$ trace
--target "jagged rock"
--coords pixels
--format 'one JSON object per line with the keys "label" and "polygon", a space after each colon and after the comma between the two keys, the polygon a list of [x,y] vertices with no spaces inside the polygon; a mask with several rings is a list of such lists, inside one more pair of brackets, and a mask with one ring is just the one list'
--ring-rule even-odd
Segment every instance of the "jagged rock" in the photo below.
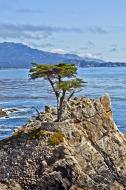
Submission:
{"label": "jagged rock", "polygon": [[7,112],[2,109],[0,109],[0,117],[4,117],[8,115]]}
{"label": "jagged rock", "polygon": [[[33,121],[30,122],[23,127],[15,131],[11,138],[0,141],[0,190],[9,189],[12,184],[16,183],[19,190],[94,190],[122,190],[126,189],[126,137],[118,131],[117,127],[112,118],[111,102],[109,96],[107,94],[101,98],[96,100],[82,97],[80,98],[76,98],[68,102],[64,102],[63,118],[62,122],[54,122],[56,116],[55,111],[50,108],[48,109]],[[11,188],[11,190],[18,190],[18,189]]]}

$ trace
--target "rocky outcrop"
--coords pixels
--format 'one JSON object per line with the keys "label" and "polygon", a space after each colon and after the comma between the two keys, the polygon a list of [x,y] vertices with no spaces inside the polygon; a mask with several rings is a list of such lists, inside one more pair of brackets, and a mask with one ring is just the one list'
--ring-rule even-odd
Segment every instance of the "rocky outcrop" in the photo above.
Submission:
{"label": "rocky outcrop", "polygon": [[68,102],[64,102],[63,122],[54,122],[56,115],[56,110],[50,107],[46,107],[46,111],[40,114],[35,120],[31,121],[26,125],[19,129],[17,129],[11,137],[0,142],[0,189],[23,190],[122,190],[126,189],[126,139],[123,134],[118,131],[117,127],[112,118],[111,102],[109,96],[105,94],[102,98],[95,100],[87,98],[75,98]]}

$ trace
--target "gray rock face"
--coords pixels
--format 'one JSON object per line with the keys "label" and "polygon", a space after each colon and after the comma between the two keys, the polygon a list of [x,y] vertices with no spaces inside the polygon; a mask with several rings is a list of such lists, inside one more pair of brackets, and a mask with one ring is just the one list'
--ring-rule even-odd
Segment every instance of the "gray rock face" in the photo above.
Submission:
{"label": "gray rock face", "polygon": [[54,110],[47,106],[44,113],[40,114],[36,120],[30,122],[25,126],[17,130],[11,137],[0,142],[0,189],[2,190],[6,189],[10,190],[122,190],[126,189],[126,139],[124,135],[119,132],[112,118],[111,103],[109,96],[106,95],[97,100],[85,98],[76,98],[68,102],[64,102],[63,122],[54,122],[56,115]]}

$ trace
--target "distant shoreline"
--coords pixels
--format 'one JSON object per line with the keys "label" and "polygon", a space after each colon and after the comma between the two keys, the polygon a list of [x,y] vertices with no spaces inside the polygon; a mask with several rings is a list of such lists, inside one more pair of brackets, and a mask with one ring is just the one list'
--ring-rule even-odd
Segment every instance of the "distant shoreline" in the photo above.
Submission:
{"label": "distant shoreline", "polygon": [[109,60],[104,60],[97,58],[86,57],[82,57],[76,54],[68,53],[63,54],[44,51],[38,49],[34,49],[26,45],[17,43],[10,42],[6,42],[4,43],[0,43],[0,69],[27,69],[31,68],[33,62],[36,63],[50,64],[63,63],[75,64],[79,67],[83,68],[96,67],[126,67],[126,63],[125,59],[124,61],[117,60],[115,61]]}

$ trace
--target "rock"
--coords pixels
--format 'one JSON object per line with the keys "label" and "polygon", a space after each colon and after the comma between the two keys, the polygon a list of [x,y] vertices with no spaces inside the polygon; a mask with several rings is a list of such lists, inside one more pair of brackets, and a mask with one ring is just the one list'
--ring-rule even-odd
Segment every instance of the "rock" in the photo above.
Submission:
{"label": "rock", "polygon": [[51,107],[46,105],[45,108],[45,112],[51,112]]}
{"label": "rock", "polygon": [[11,112],[15,112],[20,111],[16,108],[9,108],[11,109],[7,109],[7,111]]}
{"label": "rock", "polygon": [[28,190],[32,189],[37,190],[79,190],[122,190],[126,189],[126,136],[119,131],[112,118],[111,103],[109,95],[106,95],[96,100],[83,97],[79,98],[76,97],[68,102],[64,101],[63,117],[62,122],[54,122],[56,115],[55,109],[50,107],[38,117],[21,128],[16,130],[16,132],[10,137],[1,141],[0,142],[0,190]]}
{"label": "rock", "polygon": [[46,104],[45,108],[45,112],[48,113],[56,114],[56,109],[51,107],[52,106],[47,106]]}
{"label": "rock", "polygon": [[47,163],[44,159],[42,162],[43,169],[44,168],[48,167],[47,166]]}
{"label": "rock", "polygon": [[17,183],[15,182],[11,182],[13,183],[8,183],[10,184],[6,183],[4,184],[0,183],[0,190],[22,190],[21,186]]}
{"label": "rock", "polygon": [[9,117],[8,114],[8,112],[15,112],[20,111],[18,109],[14,108],[10,109],[3,110],[5,109],[0,109],[0,117]]}
{"label": "rock", "polygon": [[6,111],[5,111],[2,109],[0,109],[0,117],[3,117],[8,116]]}

